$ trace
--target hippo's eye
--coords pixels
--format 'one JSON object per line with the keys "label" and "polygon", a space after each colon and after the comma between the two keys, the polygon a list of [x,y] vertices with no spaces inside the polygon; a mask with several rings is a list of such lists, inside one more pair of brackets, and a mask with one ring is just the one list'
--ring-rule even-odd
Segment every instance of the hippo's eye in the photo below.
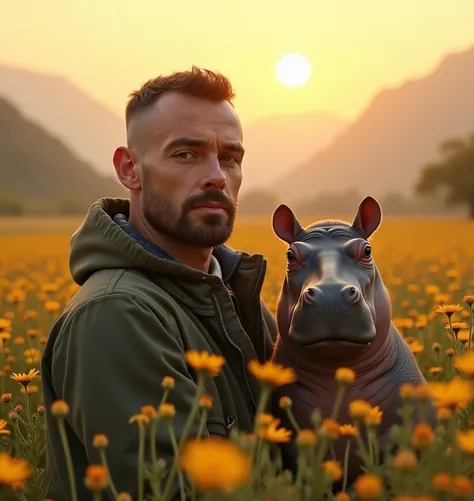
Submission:
{"label": "hippo's eye", "polygon": [[363,256],[366,258],[372,257],[371,256],[372,254],[372,250],[370,246],[368,245],[364,248],[363,252]]}
{"label": "hippo's eye", "polygon": [[288,249],[287,254],[286,252],[287,258],[288,263],[292,263],[297,260],[296,259],[294,252],[292,249]]}

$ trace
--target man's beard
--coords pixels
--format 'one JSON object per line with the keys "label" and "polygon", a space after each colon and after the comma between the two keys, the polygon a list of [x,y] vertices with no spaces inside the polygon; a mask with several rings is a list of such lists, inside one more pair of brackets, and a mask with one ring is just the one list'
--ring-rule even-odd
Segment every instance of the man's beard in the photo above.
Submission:
{"label": "man's beard", "polygon": [[[156,231],[167,235],[183,244],[204,248],[212,247],[223,244],[232,235],[237,209],[237,204],[232,202],[224,193],[218,190],[210,190],[200,195],[189,198],[179,210],[170,200],[162,196],[157,196],[153,194],[148,183],[146,183],[143,192],[143,210],[145,219]],[[226,222],[223,222],[222,214],[210,214],[202,217],[200,223],[194,223],[188,218],[192,207],[199,203],[212,201],[221,203],[227,214]]]}

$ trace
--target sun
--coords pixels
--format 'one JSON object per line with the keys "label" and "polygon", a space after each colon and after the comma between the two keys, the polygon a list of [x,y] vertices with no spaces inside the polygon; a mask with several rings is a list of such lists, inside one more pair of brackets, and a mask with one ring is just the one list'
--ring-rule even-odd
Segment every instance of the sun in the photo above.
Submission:
{"label": "sun", "polygon": [[294,88],[299,87],[307,83],[311,76],[311,66],[307,58],[300,54],[296,53],[289,53],[282,56],[277,63],[276,68],[276,75],[279,82],[285,86]]}

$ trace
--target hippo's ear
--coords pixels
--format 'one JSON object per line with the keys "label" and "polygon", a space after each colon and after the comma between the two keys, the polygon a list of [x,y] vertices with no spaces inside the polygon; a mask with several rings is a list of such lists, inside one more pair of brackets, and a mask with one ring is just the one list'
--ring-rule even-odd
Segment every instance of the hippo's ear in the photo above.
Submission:
{"label": "hippo's ear", "polygon": [[279,238],[290,244],[293,242],[295,235],[301,231],[302,227],[292,210],[287,206],[281,203],[274,212],[273,217],[273,227],[274,231]]}
{"label": "hippo's ear", "polygon": [[354,227],[361,231],[365,239],[368,239],[378,227],[380,225],[382,214],[380,205],[373,197],[367,196],[360,204],[352,225]]}

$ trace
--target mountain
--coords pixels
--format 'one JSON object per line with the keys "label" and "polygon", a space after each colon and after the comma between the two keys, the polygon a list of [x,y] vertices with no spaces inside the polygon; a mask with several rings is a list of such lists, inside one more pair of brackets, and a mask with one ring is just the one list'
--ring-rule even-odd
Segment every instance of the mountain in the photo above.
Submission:
{"label": "mountain", "polygon": [[436,159],[439,143],[447,138],[464,136],[474,132],[474,48],[466,51],[448,55],[430,75],[409,81],[396,88],[384,90],[376,95],[368,107],[323,150],[315,153],[309,160],[298,165],[270,186],[286,201],[294,201],[312,197],[323,192],[342,192],[352,188],[377,197],[395,191],[405,195],[411,192],[424,164]]}
{"label": "mountain", "polygon": [[84,161],[76,157],[70,149],[59,140],[43,130],[40,126],[26,119],[15,106],[0,97],[0,174],[2,181],[0,188],[1,194],[35,201],[53,202],[69,198],[88,204],[102,196],[126,196],[125,191],[115,179],[100,176]]}
{"label": "mountain", "polygon": [[327,113],[312,113],[303,115],[294,115],[272,116],[244,126],[244,144],[246,152],[243,165],[244,179],[242,186],[242,192],[264,188],[292,169],[294,165],[309,159],[315,150],[327,146],[330,142],[347,124],[346,119]]}
{"label": "mountain", "polygon": [[[109,174],[113,172],[112,159],[113,152],[118,145],[125,144],[126,138],[124,121],[116,114],[86,94],[65,78],[57,76],[33,72],[29,70],[0,65],[0,93],[21,109],[25,116],[35,121],[70,147],[78,157],[89,163],[98,173]],[[246,151],[244,166],[245,177],[242,190],[261,188],[262,183],[267,184],[285,173],[297,163],[305,161],[320,147],[326,145],[332,137],[346,125],[346,121],[339,117],[324,113],[314,113],[309,115],[282,116],[270,117],[254,123],[244,124],[244,136]]]}
{"label": "mountain", "polygon": [[113,175],[112,155],[117,146],[125,144],[126,138],[124,124],[117,114],[111,111],[102,104],[94,100],[65,78],[53,75],[38,73],[29,70],[0,65],[0,94],[18,107],[26,117],[41,125],[44,129],[60,139],[72,149],[76,156],[90,164],[97,172],[107,175]]}

